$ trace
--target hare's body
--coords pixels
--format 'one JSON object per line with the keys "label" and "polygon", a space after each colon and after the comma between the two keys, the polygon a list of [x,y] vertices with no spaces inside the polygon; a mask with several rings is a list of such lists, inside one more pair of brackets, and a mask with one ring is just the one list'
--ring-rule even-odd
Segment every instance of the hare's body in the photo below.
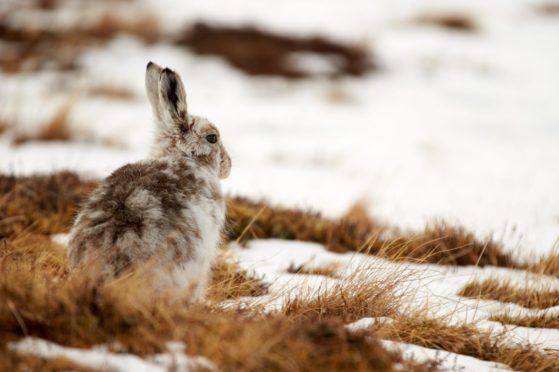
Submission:
{"label": "hare's body", "polygon": [[188,286],[195,278],[203,287],[220,237],[220,232],[224,219],[224,202],[221,194],[218,175],[210,169],[187,159],[169,157],[127,165],[117,170],[103,182],[93,194],[78,216],[71,239],[70,266],[74,269],[81,262],[93,262],[102,265],[101,269],[106,276],[116,275],[135,265],[149,262],[161,287]]}
{"label": "hare's body", "polygon": [[[155,289],[182,288],[191,290],[194,299],[200,299],[203,295],[224,222],[225,208],[219,181],[229,173],[230,161],[222,145],[211,138],[210,146],[204,140],[218,131],[205,119],[186,115],[183,122],[160,123],[158,139],[154,147],[154,158],[122,167],[111,174],[93,193],[78,215],[71,233],[69,248],[70,269],[89,268],[99,271],[103,277],[115,277],[127,270],[141,266],[148,269]],[[173,132],[173,125],[185,125],[187,129]],[[162,113],[154,108],[157,117],[161,121]]]}

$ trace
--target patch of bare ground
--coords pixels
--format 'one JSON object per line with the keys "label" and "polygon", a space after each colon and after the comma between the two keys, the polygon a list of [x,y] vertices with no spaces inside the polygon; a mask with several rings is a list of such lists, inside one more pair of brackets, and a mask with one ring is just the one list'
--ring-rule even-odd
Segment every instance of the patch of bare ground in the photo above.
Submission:
{"label": "patch of bare ground", "polygon": [[501,336],[477,329],[475,325],[448,325],[441,321],[427,318],[424,314],[408,315],[398,317],[395,322],[374,325],[371,329],[375,331],[378,336],[384,339],[413,344],[435,349],[442,350],[474,357],[482,360],[505,364],[515,370],[528,372],[539,371],[552,371],[559,370],[559,353],[555,351],[543,352],[532,346],[512,346],[504,339],[505,335]]}
{"label": "patch of bare ground", "polygon": [[[0,254],[0,330],[0,343],[4,345],[23,336],[41,337],[67,346],[88,347],[99,344],[118,345],[118,351],[135,353],[141,356],[163,351],[168,340],[184,341],[187,345],[189,354],[205,356],[223,370],[259,371],[264,370],[356,370],[391,371],[401,364],[411,371],[435,371],[432,363],[421,364],[402,360],[400,355],[384,349],[376,337],[368,334],[348,332],[340,318],[311,315],[289,317],[282,313],[263,315],[248,311],[219,309],[209,305],[187,306],[181,302],[164,296],[154,297],[147,294],[142,283],[150,278],[130,276],[108,283],[101,283],[87,276],[66,276],[66,252],[53,243],[48,243],[45,237],[28,235],[24,237],[6,240]],[[0,368],[46,368],[72,368],[66,361],[48,361],[11,354],[3,348],[0,352]],[[226,276],[234,276],[233,283],[241,282],[234,266],[221,270],[219,282],[224,282]],[[230,288],[226,285],[222,291],[230,294]],[[227,298],[223,293],[216,298]],[[35,244],[42,240],[44,244]]]}
{"label": "patch of bare ground", "polygon": [[415,20],[416,24],[430,25],[454,31],[473,33],[479,30],[479,26],[471,16],[465,14],[455,13],[445,13],[437,14],[427,14],[419,16]]}
{"label": "patch of bare ground", "polygon": [[333,71],[329,74],[330,77],[351,76],[361,76],[371,71],[376,67],[369,53],[362,47],[355,45],[347,45],[320,37],[307,37],[280,35],[249,26],[237,27],[214,26],[206,23],[199,22],[176,39],[176,44],[186,46],[196,53],[203,55],[216,55],[223,58],[235,67],[251,75],[261,75],[280,76],[292,79],[298,79],[312,76],[309,72],[292,65],[289,60],[296,53],[309,53],[328,60],[332,62]]}
{"label": "patch of bare ground", "polygon": [[535,328],[559,328],[559,315],[553,315],[544,314],[540,315],[522,316],[507,314],[499,314],[497,315],[492,315],[488,320],[496,321],[505,324],[518,325],[516,326]]}
{"label": "patch of bare ground", "polygon": [[298,265],[291,264],[286,271],[289,273],[295,274],[310,275],[317,275],[330,277],[335,278],[339,277],[338,271],[340,268],[340,264],[332,263],[327,265],[318,266]]}
{"label": "patch of bare ground", "polygon": [[521,287],[513,285],[509,282],[501,280],[491,279],[487,279],[482,281],[472,281],[462,288],[458,294],[465,297],[477,298],[487,300],[493,300],[503,302],[514,303],[527,308],[539,309],[543,309],[559,305],[559,290]]}

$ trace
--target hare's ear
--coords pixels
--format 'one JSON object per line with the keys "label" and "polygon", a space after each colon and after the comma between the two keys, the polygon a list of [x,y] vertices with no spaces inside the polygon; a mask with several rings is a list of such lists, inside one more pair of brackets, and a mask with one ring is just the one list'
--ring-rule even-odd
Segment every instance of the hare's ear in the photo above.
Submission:
{"label": "hare's ear", "polygon": [[187,107],[185,90],[181,79],[179,75],[173,71],[165,67],[161,72],[159,79],[159,95],[160,111],[163,123],[179,126],[187,124]]}
{"label": "hare's ear", "polygon": [[150,61],[146,68],[145,83],[147,95],[151,105],[154,114],[158,120],[162,120],[161,116],[159,98],[159,81],[162,69],[160,66]]}

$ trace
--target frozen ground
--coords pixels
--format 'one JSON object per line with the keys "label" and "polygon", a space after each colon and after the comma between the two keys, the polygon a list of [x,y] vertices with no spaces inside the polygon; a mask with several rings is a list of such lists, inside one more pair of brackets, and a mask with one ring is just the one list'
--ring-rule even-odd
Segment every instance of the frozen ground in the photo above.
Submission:
{"label": "frozen ground", "polygon": [[[382,1],[283,1],[279,9],[267,2],[241,1],[184,2],[146,0],[170,32],[200,19],[227,24],[254,24],[283,33],[307,35],[317,33],[365,45],[373,51],[381,68],[367,77],[289,82],[279,78],[251,78],[215,57],[201,57],[167,44],[147,46],[132,38],[121,37],[100,48],[88,51],[82,58],[84,72],[62,75],[46,72],[21,75],[0,74],[0,118],[17,121],[19,129],[32,131],[72,96],[93,84],[110,84],[131,89],[138,97],[130,102],[83,96],[75,102],[70,117],[72,131],[85,142],[12,145],[7,138],[0,138],[0,171],[21,174],[71,168],[91,177],[105,176],[119,166],[148,155],[153,123],[143,88],[144,69],[148,59],[172,67],[183,75],[192,112],[205,115],[218,125],[233,160],[233,173],[223,184],[228,194],[265,198],[275,203],[318,210],[337,217],[358,200],[366,200],[374,217],[398,227],[418,229],[437,219],[459,224],[483,237],[490,234],[505,243],[505,248],[528,260],[553,251],[559,236],[559,43],[559,18],[538,14],[536,1]],[[232,248],[243,267],[256,271],[272,284],[272,294],[285,293],[288,289],[321,288],[336,284],[332,278],[284,274],[290,264],[340,262],[345,273],[373,264],[378,275],[388,275],[397,269],[413,273],[413,280],[405,282],[417,290],[416,303],[430,302],[434,315],[452,315],[453,321],[478,321],[481,327],[498,331],[505,326],[486,319],[499,312],[538,313],[515,305],[464,299],[455,294],[470,278],[503,277],[528,285],[547,279],[548,285],[559,287],[558,281],[500,269],[446,268],[435,266],[396,265],[373,257],[331,254],[318,245],[297,242],[253,241],[248,249]],[[480,27],[475,33],[462,33],[414,23],[415,17],[443,10],[470,15]],[[511,342],[532,342],[548,348],[559,348],[558,330],[538,330],[516,327],[511,329]],[[471,360],[445,355],[457,365],[470,366]],[[432,352],[415,348],[406,352],[433,356]],[[480,363],[476,370],[502,367]],[[546,312],[559,313],[556,307]]]}

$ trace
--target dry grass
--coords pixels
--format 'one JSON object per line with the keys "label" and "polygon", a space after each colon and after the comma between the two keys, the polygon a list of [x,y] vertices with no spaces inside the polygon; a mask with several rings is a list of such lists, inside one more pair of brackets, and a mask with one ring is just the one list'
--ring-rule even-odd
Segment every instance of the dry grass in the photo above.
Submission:
{"label": "dry grass", "polygon": [[[307,296],[303,293],[292,295],[279,312],[264,315],[254,310],[226,310],[211,304],[224,300],[265,294],[267,289],[261,280],[246,272],[225,255],[216,265],[208,305],[188,306],[167,296],[153,298],[144,291],[146,277],[133,275],[105,284],[85,276],[67,277],[66,251],[43,234],[68,231],[76,204],[95,183],[82,181],[72,173],[20,178],[6,176],[0,177],[0,212],[12,219],[2,225],[10,231],[0,245],[0,344],[28,335],[44,338],[67,346],[86,347],[99,344],[122,345],[118,350],[144,355],[164,351],[168,340],[179,340],[188,344],[188,354],[206,356],[222,370],[393,370],[398,363],[403,363],[405,370],[430,371],[437,369],[432,363],[422,364],[402,361],[399,355],[388,352],[380,346],[377,335],[369,333],[349,333],[343,324],[368,316],[387,316],[397,320],[391,324],[376,325],[376,330],[381,337],[459,353],[490,361],[500,362],[522,371],[557,370],[559,358],[553,353],[543,354],[529,347],[511,347],[470,325],[448,326],[442,322],[428,319],[424,314],[402,315],[400,297],[393,292],[402,276],[395,272],[393,281],[370,281],[358,276],[343,282],[331,290]],[[233,211],[229,218],[237,232],[229,237],[244,240],[254,234],[266,234],[294,239],[299,237],[334,242],[333,246],[343,251],[349,242],[367,235],[366,230],[384,231],[357,208],[340,221],[325,219],[315,214],[279,209],[262,210],[264,204],[252,204],[243,200],[231,199]],[[31,368],[53,369],[70,367],[64,360],[46,361],[36,358],[11,354],[0,350],[0,369]]]}
{"label": "dry grass", "polygon": [[559,316],[556,315],[552,316],[544,314],[537,316],[515,316],[507,314],[502,314],[498,315],[494,315],[489,318],[489,320],[496,321],[505,324],[510,324],[524,327],[537,328],[555,328],[559,329]]}
{"label": "dry grass", "polygon": [[417,233],[395,232],[370,218],[363,207],[358,205],[349,211],[342,219],[336,220],[325,218],[318,214],[287,208],[273,207],[263,202],[254,202],[239,197],[228,200],[228,226],[227,233],[230,240],[244,241],[255,238],[274,238],[315,242],[324,244],[329,250],[341,253],[351,251],[368,253],[399,261],[425,262],[452,265],[466,265],[519,267],[510,256],[502,252],[501,246],[491,240],[480,241],[463,229],[448,226],[443,223],[428,226],[423,232]]}
{"label": "dry grass", "polygon": [[454,31],[467,32],[473,32],[478,31],[479,27],[475,21],[469,16],[464,14],[454,13],[449,13],[447,14],[428,14],[420,16],[415,19],[415,23],[435,26]]}
{"label": "dry grass", "polygon": [[64,371],[87,372],[92,372],[96,370],[88,368],[62,357],[58,357],[50,359],[46,359],[34,356],[29,354],[9,352],[4,352],[0,351],[0,369],[4,371],[19,372],[39,371],[44,372],[59,372]]}
{"label": "dry grass", "polygon": [[63,172],[45,176],[18,177],[0,175],[0,239],[18,234],[24,231],[33,231],[48,234],[68,232],[79,204],[84,198],[95,186],[94,182],[81,180],[78,176],[70,172]]}
{"label": "dry grass", "polygon": [[543,309],[559,305],[559,290],[526,288],[520,288],[502,280],[488,279],[481,281],[472,281],[462,288],[458,294],[461,296],[512,303],[528,308]]}
{"label": "dry grass", "polygon": [[478,330],[474,325],[449,326],[438,320],[429,319],[421,313],[400,317],[393,323],[377,325],[372,328],[380,337],[396,341],[414,344],[430,348],[471,356],[483,360],[501,363],[509,366],[514,370],[531,372],[542,371],[554,371],[559,370],[559,353],[551,351],[544,353],[531,346],[509,346],[502,336],[492,334],[488,332]]}
{"label": "dry grass", "polygon": [[534,264],[527,267],[527,270],[534,273],[544,275],[558,277],[559,279],[559,254],[555,253],[545,257],[541,258],[539,261]]}
{"label": "dry grass", "polygon": [[45,69],[72,70],[78,68],[78,58],[84,50],[93,46],[101,45],[119,35],[128,35],[136,37],[146,43],[152,43],[160,39],[159,25],[154,15],[146,14],[135,17],[126,17],[118,16],[113,12],[108,11],[92,22],[79,25],[72,29],[60,29],[40,30],[34,29],[31,25],[19,28],[14,28],[8,19],[0,19],[0,38],[5,44],[0,55],[0,69],[8,73],[17,73],[23,71],[33,71]]}
{"label": "dry grass", "polygon": [[378,281],[364,280],[356,277],[351,280],[343,281],[331,289],[319,291],[311,295],[304,293],[294,293],[285,302],[281,312],[290,318],[309,317],[316,317],[320,319],[339,318],[347,323],[366,317],[392,317],[396,315],[401,305],[402,296],[396,295],[394,291],[400,279]]}
{"label": "dry grass", "polygon": [[126,100],[126,101],[135,99],[136,97],[135,93],[128,88],[120,86],[114,85],[96,85],[88,88],[87,94],[94,97],[102,97],[121,100]]}
{"label": "dry grass", "polygon": [[347,45],[321,37],[307,37],[282,35],[252,27],[220,27],[200,22],[175,40],[177,44],[186,46],[196,53],[204,55],[217,55],[223,58],[235,67],[251,75],[269,75],[295,79],[314,76],[309,72],[298,68],[289,63],[289,59],[296,53],[311,53],[318,57],[330,58],[335,57],[336,61],[330,77],[337,77],[346,75],[355,76],[362,76],[376,67],[370,55],[364,48],[354,45]]}
{"label": "dry grass", "polygon": [[1,118],[0,119],[0,135],[2,134],[12,127],[12,124],[6,121]]}
{"label": "dry grass", "polygon": [[385,316],[395,320],[391,322],[379,322],[370,327],[369,331],[374,331],[375,336],[382,338],[470,356],[483,360],[506,364],[515,370],[524,371],[553,371],[559,369],[559,354],[555,352],[544,353],[531,346],[512,346],[504,340],[505,335],[496,335],[480,330],[473,324],[466,324],[457,326],[447,325],[444,321],[430,318],[424,311],[402,311],[402,303],[390,288],[381,287],[389,284],[376,282],[365,287],[360,287],[355,284],[340,287],[317,298],[298,297],[288,302],[282,311],[289,317],[315,317],[327,319],[332,316],[339,317],[348,322],[369,316],[374,317]]}
{"label": "dry grass", "polygon": [[[323,244],[330,250],[336,252],[363,252],[399,261],[424,262],[451,265],[488,265],[521,268],[525,267],[514,261],[510,255],[503,253],[500,245],[490,240],[480,241],[471,234],[462,229],[439,224],[427,227],[423,232],[415,233],[393,231],[370,218],[362,206],[356,206],[339,220],[324,218],[320,214],[292,209],[271,206],[262,202],[254,202],[241,198],[230,198],[227,203],[228,207],[226,239],[244,241],[255,238],[274,238],[315,242]],[[44,233],[54,233],[67,232],[71,225],[73,215],[84,195],[95,186],[95,182],[83,181],[74,174],[66,172],[45,176],[24,177],[0,176],[0,237],[29,228]]]}
{"label": "dry grass", "polygon": [[338,270],[340,269],[340,265],[335,263],[330,264],[321,266],[314,267],[310,267],[307,265],[295,265],[291,264],[286,271],[289,273],[295,274],[310,275],[316,275],[325,276],[333,278],[339,278]]}
{"label": "dry grass", "polygon": [[[393,260],[457,265],[495,266],[522,269],[551,276],[559,276],[559,260],[557,255],[551,255],[528,267],[515,261],[509,254],[503,253],[501,246],[491,240],[480,241],[471,234],[460,228],[447,226],[441,223],[430,226],[416,233],[394,231],[370,218],[362,206],[357,205],[339,220],[324,218],[321,214],[273,206],[263,202],[255,202],[240,198],[229,198],[228,207],[226,238],[243,242],[255,238],[274,238],[317,242],[325,245],[329,250],[340,253],[354,251],[372,254]],[[0,175],[0,238],[29,229],[46,234],[67,232],[71,226],[73,217],[81,201],[95,186],[97,182],[81,180],[75,173],[64,172],[43,176],[21,177]]]}
{"label": "dry grass", "polygon": [[252,274],[241,268],[238,263],[225,254],[220,254],[212,269],[213,284],[208,288],[208,298],[215,302],[243,297],[255,297],[264,295],[268,293],[268,287],[261,279],[256,277]]}
{"label": "dry grass", "polygon": [[541,14],[549,16],[555,16],[559,15],[559,2],[549,2],[547,3],[543,3],[536,6],[536,11]]}
{"label": "dry grass", "polygon": [[[391,371],[396,363],[402,363],[400,356],[382,348],[376,337],[349,333],[340,319],[323,314],[319,317],[308,314],[290,317],[281,313],[265,315],[234,310],[228,311],[208,306],[189,306],[166,297],[151,297],[143,290],[145,277],[132,276],[104,284],[85,276],[67,278],[66,272],[66,255],[63,249],[39,235],[28,235],[5,241],[0,257],[0,338],[2,344],[26,335],[43,338],[72,347],[88,347],[99,344],[118,345],[120,351],[146,355],[165,350],[165,343],[170,340],[180,340],[187,344],[189,353],[208,357],[219,369],[251,371],[268,370],[356,370]],[[4,350],[0,352],[0,368],[10,370],[17,368],[71,368],[65,361],[44,361],[8,353]],[[221,268],[217,283],[232,282],[245,286],[239,278],[247,278],[242,274],[235,273],[235,267]],[[434,371],[433,365],[403,362],[410,371]],[[222,287],[223,294],[214,294],[215,298],[227,298],[231,292],[230,286],[214,286],[214,291]],[[344,310],[337,304],[338,311]]]}
{"label": "dry grass", "polygon": [[38,133],[32,134],[17,134],[13,140],[14,145],[18,145],[29,142],[42,141],[40,142],[57,141],[67,141],[71,139],[71,133],[70,133],[68,120],[73,104],[73,100],[70,100],[61,106],[54,116],[42,126]]}

